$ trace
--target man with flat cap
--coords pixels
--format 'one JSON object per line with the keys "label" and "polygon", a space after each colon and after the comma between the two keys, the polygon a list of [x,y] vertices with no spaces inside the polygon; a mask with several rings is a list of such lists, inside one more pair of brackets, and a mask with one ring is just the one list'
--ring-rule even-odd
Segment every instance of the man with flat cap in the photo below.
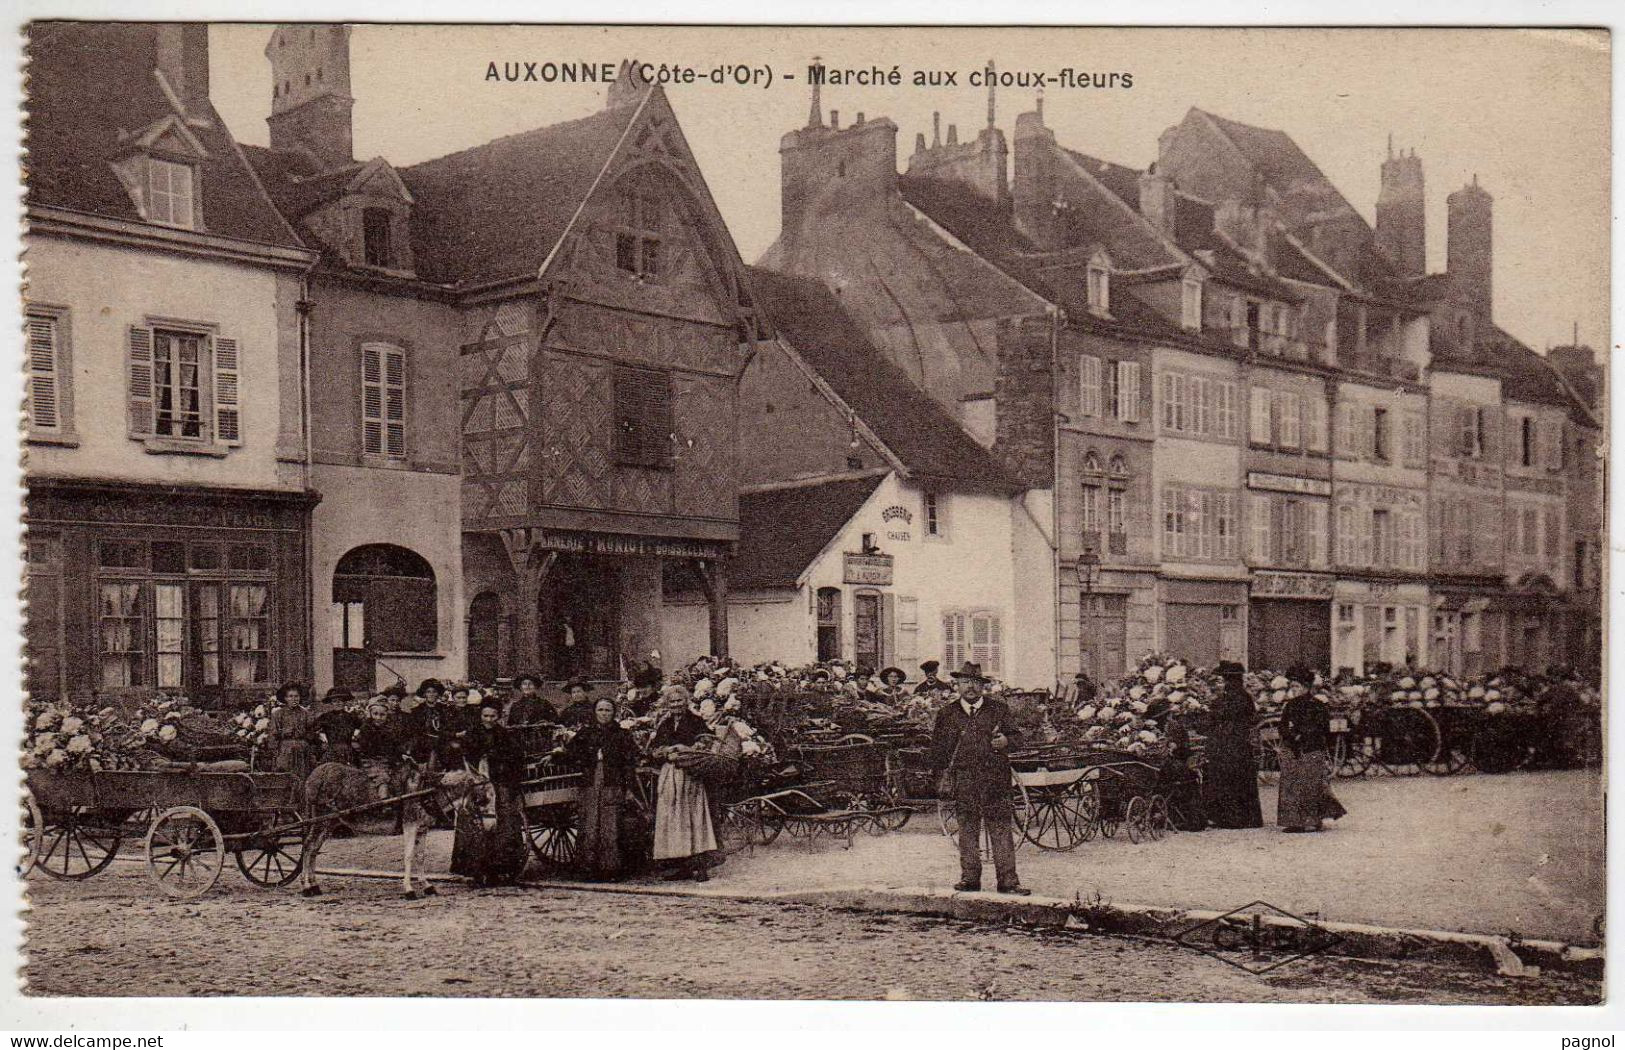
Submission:
{"label": "man with flat cap", "polygon": [[983,824],[987,826],[999,892],[1025,896],[1031,892],[1020,885],[1015,866],[1014,853],[1011,764],[1005,752],[1016,735],[1006,703],[985,693],[990,682],[978,663],[967,662],[953,675],[957,697],[938,712],[933,733],[932,765],[938,776],[943,799],[952,799],[959,824],[958,841],[962,874],[955,890],[970,893],[981,889],[982,863],[980,846]]}
{"label": "man with flat cap", "polygon": [[938,677],[939,661],[932,659],[919,664],[923,677],[913,690],[916,695],[920,695],[949,690],[951,686]]}

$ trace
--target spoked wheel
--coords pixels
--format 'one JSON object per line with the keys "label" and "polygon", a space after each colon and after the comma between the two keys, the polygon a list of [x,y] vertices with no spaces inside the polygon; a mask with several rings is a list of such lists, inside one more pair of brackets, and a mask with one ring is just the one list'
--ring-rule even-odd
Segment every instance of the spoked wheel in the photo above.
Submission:
{"label": "spoked wheel", "polygon": [[1074,792],[1070,786],[1045,789],[1032,794],[1023,786],[1022,791],[1027,797],[1027,810],[1029,818],[1022,829],[1023,838],[1043,850],[1059,852],[1071,851],[1087,839],[1094,820],[1088,802],[1093,796]]}
{"label": "spoked wheel", "polygon": [[579,832],[571,819],[571,815],[566,808],[558,817],[548,816],[535,823],[526,822],[526,837],[534,855],[542,867],[551,871],[568,869],[575,862],[579,848]]}
{"label": "spoked wheel", "polygon": [[1110,839],[1114,838],[1124,823],[1124,810],[1120,801],[1107,804],[1103,802],[1100,808],[1100,815],[1097,822],[1100,834],[1105,838]]}
{"label": "spoked wheel", "polygon": [[302,870],[304,843],[303,830],[294,828],[271,834],[273,829],[295,823],[299,819],[297,814],[290,811],[268,814],[260,823],[261,832],[248,839],[234,854],[236,863],[244,877],[254,884],[268,888],[282,887],[294,880]]}
{"label": "spoked wheel", "polygon": [[1147,830],[1151,841],[1161,841],[1173,827],[1167,799],[1161,795],[1154,795],[1150,802]]}
{"label": "spoked wheel", "polygon": [[1271,714],[1262,719],[1254,728],[1252,738],[1256,765],[1259,773],[1264,775],[1264,783],[1273,783],[1278,775],[1281,767],[1279,755],[1280,741],[1280,716]]}
{"label": "spoked wheel", "polygon": [[1454,775],[1465,770],[1470,763],[1469,757],[1463,749],[1453,744],[1443,745],[1434,758],[1422,764],[1422,769],[1431,775],[1440,776]]}
{"label": "spoked wheel", "polygon": [[783,826],[782,816],[772,804],[759,799],[748,799],[740,803],[726,807],[718,830],[719,850],[725,854],[732,854],[748,846],[766,845],[776,839]]}
{"label": "spoked wheel", "polygon": [[1385,713],[1378,759],[1387,770],[1397,774],[1418,771],[1438,755],[1441,743],[1441,736],[1437,722],[1423,708],[1395,707]]}
{"label": "spoked wheel", "polygon": [[202,810],[189,806],[180,806],[166,810],[154,820],[147,833],[145,843],[149,875],[162,892],[177,899],[187,900],[199,897],[215,885],[223,869],[225,854],[223,837],[215,820]]}
{"label": "spoked wheel", "polygon": [[113,822],[111,814],[104,814],[81,807],[72,807],[62,813],[40,818],[33,857],[33,864],[52,878],[81,881],[104,871],[117,854],[123,835],[120,823]]}
{"label": "spoked wheel", "polygon": [[872,832],[876,826],[880,830],[874,833],[894,832],[898,831],[905,827],[913,815],[912,809],[901,806],[892,806],[876,812],[872,820]]}
{"label": "spoked wheel", "polygon": [[1373,744],[1362,733],[1352,732],[1347,734],[1337,734],[1334,739],[1333,772],[1335,776],[1343,778],[1353,778],[1363,776],[1371,765]]}
{"label": "spoked wheel", "polygon": [[1145,797],[1137,795],[1130,799],[1124,815],[1124,824],[1130,842],[1136,844],[1149,838],[1150,803]]}
{"label": "spoked wheel", "polygon": [[44,821],[39,808],[31,792],[25,787],[20,797],[19,828],[19,844],[26,853],[18,863],[17,872],[19,878],[25,878],[34,867],[40,851]]}
{"label": "spoked wheel", "polygon": [[937,804],[937,814],[939,826],[943,835],[950,838],[956,838],[958,834],[959,824],[956,805],[951,799],[940,799]]}

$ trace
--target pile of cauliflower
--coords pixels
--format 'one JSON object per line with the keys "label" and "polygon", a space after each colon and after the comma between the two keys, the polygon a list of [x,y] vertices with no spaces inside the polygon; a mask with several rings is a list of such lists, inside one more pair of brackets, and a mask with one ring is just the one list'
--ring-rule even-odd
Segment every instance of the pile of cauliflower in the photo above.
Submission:
{"label": "pile of cauliflower", "polygon": [[1084,742],[1143,754],[1164,747],[1167,716],[1190,716],[1208,711],[1219,684],[1207,670],[1192,668],[1182,660],[1151,654],[1142,659],[1136,671],[1108,685],[1095,702],[1080,705],[1074,714]]}
{"label": "pile of cauliflower", "polygon": [[31,702],[27,717],[27,730],[21,763],[23,768],[62,771],[124,770],[145,768],[161,748],[177,739],[179,720],[195,712],[185,698],[160,696],[123,715],[112,705],[95,710],[65,702]]}
{"label": "pile of cauliflower", "polygon": [[273,697],[251,709],[246,709],[238,712],[231,718],[232,734],[244,743],[256,749],[264,745],[270,725],[271,715],[279,706]]}

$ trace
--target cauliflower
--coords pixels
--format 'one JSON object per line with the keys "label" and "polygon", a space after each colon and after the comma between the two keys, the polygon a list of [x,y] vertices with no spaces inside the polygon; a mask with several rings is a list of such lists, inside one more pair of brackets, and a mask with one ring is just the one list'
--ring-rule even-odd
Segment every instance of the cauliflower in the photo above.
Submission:
{"label": "cauliflower", "polygon": [[1289,686],[1289,681],[1284,675],[1276,675],[1271,680],[1268,687],[1273,690],[1284,690]]}
{"label": "cauliflower", "polygon": [[70,755],[88,754],[92,749],[92,742],[88,736],[82,735],[76,735],[69,742],[66,749]]}
{"label": "cauliflower", "polygon": [[1130,705],[1131,710],[1136,714],[1144,714],[1148,709],[1148,705],[1142,701],[1136,701]]}
{"label": "cauliflower", "polygon": [[1415,689],[1417,685],[1416,681],[1413,677],[1407,676],[1400,680],[1399,685],[1400,688],[1407,691]]}
{"label": "cauliflower", "polygon": [[254,724],[254,729],[262,732],[268,730],[270,725],[270,720],[267,718],[260,718]]}
{"label": "cauliflower", "polygon": [[164,742],[171,742],[177,737],[177,730],[175,726],[168,724],[164,724],[158,733],[159,739]]}
{"label": "cauliflower", "polygon": [[1143,730],[1138,733],[1139,740],[1149,744],[1157,742],[1157,735],[1149,730]]}
{"label": "cauliflower", "polygon": [[1185,680],[1187,673],[1187,668],[1181,664],[1176,664],[1168,669],[1166,678],[1169,683],[1177,685]]}
{"label": "cauliflower", "polygon": [[1187,699],[1187,693],[1182,690],[1175,690],[1169,694],[1168,699],[1171,704],[1181,704]]}
{"label": "cauliflower", "polygon": [[142,735],[151,735],[158,732],[160,727],[157,719],[151,718],[147,718],[141,725],[139,730]]}
{"label": "cauliflower", "polygon": [[68,755],[66,751],[60,748],[55,748],[46,756],[45,763],[47,768],[56,768],[66,763],[68,759]]}
{"label": "cauliflower", "polygon": [[60,717],[60,713],[53,709],[48,709],[40,713],[35,722],[35,728],[39,730],[46,730],[52,728],[58,721]]}
{"label": "cauliflower", "polygon": [[1488,704],[1485,709],[1486,713],[1493,714],[1498,714],[1503,713],[1509,709],[1504,702],[1496,701]]}
{"label": "cauliflower", "polygon": [[1161,666],[1153,665],[1145,669],[1143,676],[1146,682],[1153,684],[1160,682],[1163,676],[1163,669]]}
{"label": "cauliflower", "polygon": [[253,709],[253,716],[257,719],[267,717],[268,712],[266,704],[260,704]]}
{"label": "cauliflower", "polygon": [[63,720],[61,727],[61,731],[71,735],[79,732],[84,727],[84,722],[82,718],[75,716],[69,716]]}
{"label": "cauliflower", "polygon": [[1093,705],[1085,705],[1078,713],[1079,720],[1089,722],[1095,719],[1097,712],[1097,708]]}
{"label": "cauliflower", "polygon": [[1146,695],[1147,691],[1143,685],[1136,685],[1129,690],[1129,698],[1136,700],[1142,699]]}

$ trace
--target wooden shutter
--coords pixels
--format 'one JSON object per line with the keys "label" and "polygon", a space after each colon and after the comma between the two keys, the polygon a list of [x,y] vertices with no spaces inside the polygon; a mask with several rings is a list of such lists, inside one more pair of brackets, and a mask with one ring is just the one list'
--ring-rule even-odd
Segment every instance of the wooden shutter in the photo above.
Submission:
{"label": "wooden shutter", "polygon": [[1308,519],[1307,523],[1308,543],[1308,558],[1311,567],[1325,567],[1327,563],[1328,539],[1328,504],[1317,501],[1308,504]]}
{"label": "wooden shutter", "polygon": [[1080,360],[1080,414],[1084,416],[1097,416],[1101,415],[1102,395],[1102,362],[1100,358],[1092,355],[1081,355]]}
{"label": "wooden shutter", "polygon": [[958,613],[945,613],[943,617],[944,659],[944,670],[950,671],[955,670],[964,662],[965,624],[964,614]]}
{"label": "wooden shutter", "polygon": [[1545,554],[1555,575],[1560,575],[1557,571],[1560,567],[1562,528],[1561,512],[1556,509],[1548,508],[1545,512]]}
{"label": "wooden shutter", "polygon": [[882,619],[880,635],[881,661],[881,668],[895,664],[897,656],[897,638],[896,597],[893,593],[885,592],[882,596]]}
{"label": "wooden shutter", "polygon": [[1256,444],[1268,444],[1272,443],[1271,420],[1271,392],[1267,387],[1255,386],[1251,388],[1250,419],[1250,441]]}
{"label": "wooden shutter", "polygon": [[1323,394],[1318,390],[1306,397],[1305,404],[1305,428],[1304,445],[1309,451],[1324,452],[1328,451],[1327,420],[1327,406]]}
{"label": "wooden shutter", "polygon": [[1251,494],[1249,498],[1249,511],[1252,522],[1252,557],[1257,564],[1269,564],[1271,560],[1271,497],[1259,494]]}
{"label": "wooden shutter", "polygon": [[214,385],[215,441],[236,444],[241,442],[239,373],[240,358],[238,341],[233,338],[218,337],[214,341]]}
{"label": "wooden shutter", "polygon": [[55,318],[42,315],[29,315],[27,322],[28,380],[27,391],[29,424],[36,429],[59,429],[62,423],[59,393],[58,354],[58,326]]}
{"label": "wooden shutter", "polygon": [[363,452],[369,454],[381,454],[384,449],[383,424],[384,411],[383,366],[381,349],[365,345],[362,349],[363,383]]}
{"label": "wooden shutter", "polygon": [[1124,422],[1137,423],[1140,419],[1140,363],[1133,361],[1119,361],[1117,365],[1117,376],[1118,388],[1117,409],[1118,419]]}
{"label": "wooden shutter", "polygon": [[996,677],[1002,673],[1002,627],[999,616],[993,613],[977,613],[972,616],[970,626],[969,658],[982,666],[983,673]]}
{"label": "wooden shutter", "polygon": [[1356,508],[1357,522],[1359,529],[1359,545],[1358,564],[1362,566],[1371,566],[1374,560],[1375,546],[1375,517],[1372,510],[1363,508]]}
{"label": "wooden shutter", "polygon": [[406,456],[404,415],[406,374],[404,352],[397,349],[384,350],[384,447],[387,455],[398,458]]}
{"label": "wooden shutter", "polygon": [[131,326],[128,331],[127,354],[128,371],[127,394],[129,431],[132,436],[144,437],[154,434],[154,381],[153,338],[151,329],[143,326]]}

